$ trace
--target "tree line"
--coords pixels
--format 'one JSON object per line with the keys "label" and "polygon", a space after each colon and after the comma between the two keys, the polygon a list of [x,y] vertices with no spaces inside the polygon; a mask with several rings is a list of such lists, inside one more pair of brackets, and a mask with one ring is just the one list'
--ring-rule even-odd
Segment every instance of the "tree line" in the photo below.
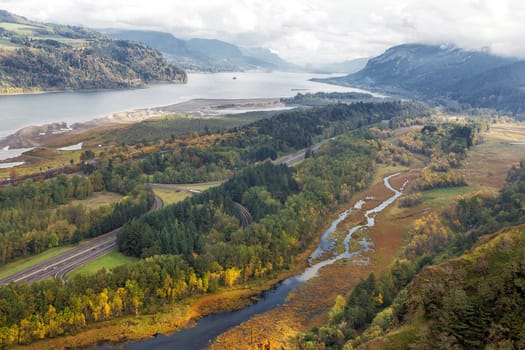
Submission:
{"label": "tree line", "polygon": [[[88,176],[81,176],[75,175],[71,177],[60,175],[53,179],[41,181],[26,180],[22,184],[0,188],[0,262],[4,264],[19,258],[38,254],[50,248],[77,242],[85,238],[98,236],[124,224],[132,218],[137,217],[149,211],[152,206],[154,198],[152,190],[129,179],[122,179],[119,174],[114,173],[106,168],[104,172],[96,171]],[[80,204],[70,204],[74,200],[83,200],[89,198],[93,193],[103,191],[108,189],[119,191],[127,196],[116,204],[104,205],[94,209],[90,209]]]}
{"label": "tree line", "polygon": [[428,108],[420,104],[409,102],[395,102],[369,103],[359,102],[349,105],[340,103],[311,109],[301,109],[280,113],[270,118],[263,119],[241,127],[236,127],[222,134],[203,135],[196,138],[186,138],[164,144],[166,152],[162,154],[154,153],[145,156],[141,163],[142,170],[149,180],[154,182],[171,183],[205,182],[219,180],[232,176],[234,172],[256,162],[276,158],[281,155],[312,146],[316,142],[367,126],[394,118],[414,118],[429,114]]}
{"label": "tree line", "polygon": [[[341,137],[307,160],[295,170],[268,162],[244,170],[222,185],[190,198],[183,202],[149,214],[128,224],[119,237],[119,244],[126,253],[147,257],[138,262],[88,276],[77,276],[64,285],[57,281],[45,281],[32,284],[12,284],[0,287],[0,341],[6,346],[77,332],[89,324],[126,315],[133,315],[156,310],[162,305],[176,302],[188,296],[210,292],[255,278],[259,278],[287,268],[298,254],[308,247],[320,228],[327,224],[331,212],[342,203],[346,202],[353,192],[366,184],[373,172],[375,144],[366,139],[355,137]],[[244,229],[240,226],[237,208],[232,203],[237,201],[254,211],[254,221]],[[349,183],[340,180],[341,173]],[[317,167],[319,161],[324,167]]]}

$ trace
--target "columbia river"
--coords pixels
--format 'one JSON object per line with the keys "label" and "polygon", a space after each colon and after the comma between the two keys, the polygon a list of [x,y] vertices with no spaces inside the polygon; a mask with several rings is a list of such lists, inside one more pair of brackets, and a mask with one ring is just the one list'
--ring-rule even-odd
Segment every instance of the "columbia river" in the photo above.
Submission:
{"label": "columbia river", "polygon": [[61,122],[72,124],[76,122],[85,122],[96,118],[100,118],[118,112],[130,111],[147,108],[160,107],[199,98],[208,99],[236,99],[290,97],[295,95],[299,92],[328,92],[363,91],[358,89],[332,85],[309,81],[309,78],[330,77],[326,75],[305,73],[265,72],[230,72],[226,73],[189,73],[187,84],[159,84],[143,89],[78,92],[66,92],[20,95],[0,96],[0,138],[5,137],[24,127],[32,125],[40,125]]}

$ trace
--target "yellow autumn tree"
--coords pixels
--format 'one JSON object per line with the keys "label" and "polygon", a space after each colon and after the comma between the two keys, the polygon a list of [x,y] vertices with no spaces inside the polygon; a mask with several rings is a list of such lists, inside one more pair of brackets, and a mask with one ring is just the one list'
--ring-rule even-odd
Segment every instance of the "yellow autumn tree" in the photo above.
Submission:
{"label": "yellow autumn tree", "polygon": [[229,287],[233,286],[241,274],[241,269],[236,268],[232,267],[233,268],[226,269],[224,273],[224,284]]}

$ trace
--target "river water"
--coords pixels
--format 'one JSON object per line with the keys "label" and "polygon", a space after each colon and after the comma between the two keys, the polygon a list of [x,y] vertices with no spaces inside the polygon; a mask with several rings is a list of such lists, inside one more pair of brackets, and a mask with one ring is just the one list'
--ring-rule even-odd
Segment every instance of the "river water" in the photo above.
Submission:
{"label": "river water", "polygon": [[326,75],[304,73],[266,72],[243,72],[229,73],[189,73],[187,84],[158,84],[145,89],[119,90],[83,92],[68,92],[22,95],[0,96],[0,139],[26,126],[46,124],[56,122],[65,122],[69,124],[76,122],[82,122],[106,116],[118,112],[129,111],[145,108],[160,107],[186,101],[197,98],[216,99],[232,99],[286,97],[294,96],[299,92],[328,92],[363,91],[358,89],[332,85],[309,81],[312,77],[330,77]]}
{"label": "river water", "polygon": [[[153,339],[132,343],[127,348],[131,350],[139,350],[150,349],[163,350],[174,349],[195,350],[206,349],[211,342],[221,333],[246,321],[257,314],[269,311],[285,303],[286,298],[293,289],[314,277],[322,267],[333,264],[337,261],[343,259],[349,259],[369,249],[369,244],[363,240],[361,250],[350,252],[349,244],[353,234],[359,230],[375,226],[375,217],[402,195],[403,188],[397,190],[390,185],[389,180],[400,173],[397,173],[384,178],[384,185],[393,192],[393,195],[374,208],[365,212],[366,224],[354,226],[348,232],[343,242],[345,248],[344,252],[334,257],[319,261],[306,269],[300,274],[289,278],[276,285],[270,290],[264,292],[260,300],[251,305],[236,311],[216,314],[205,317],[199,320],[195,327],[182,330],[169,336],[159,335]],[[317,259],[329,252],[333,247],[329,244],[331,235],[336,231],[337,225],[341,222],[354,210],[359,210],[366,201],[362,200],[355,204],[353,208],[347,210],[340,215],[323,235],[318,248],[312,255],[310,260]]]}

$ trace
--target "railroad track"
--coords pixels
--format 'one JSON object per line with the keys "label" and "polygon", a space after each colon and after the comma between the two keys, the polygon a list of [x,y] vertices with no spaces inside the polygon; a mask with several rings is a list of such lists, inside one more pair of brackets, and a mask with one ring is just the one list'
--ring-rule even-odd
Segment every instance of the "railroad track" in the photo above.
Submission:
{"label": "railroad track", "polygon": [[[120,229],[117,229],[95,238],[68,251],[50,259],[7,277],[0,279],[0,285],[15,282],[25,282],[30,283],[52,277],[61,279],[65,283],[67,274],[76,269],[88,263],[113,251],[116,247],[116,236]],[[304,159],[305,149],[274,161],[277,164],[285,164],[290,166]],[[239,211],[241,224],[243,228],[247,227],[253,220],[249,210],[235,201],[235,205]],[[152,184],[152,187],[163,188],[168,188],[188,192],[194,194],[200,193],[200,191],[186,188],[182,185],[162,184]],[[157,210],[163,207],[165,203],[156,195],[153,210]]]}
{"label": "railroad track", "polygon": [[240,204],[241,203],[234,202],[234,204],[239,211],[240,215],[241,226],[244,228],[246,228],[253,220],[251,214],[248,209]]}
{"label": "railroad track", "polygon": [[[239,218],[241,222],[241,227],[246,228],[253,220],[253,219],[248,209],[239,203],[238,202],[234,202],[235,207],[238,209],[240,216]],[[188,188],[183,185],[175,184],[151,184],[152,188],[169,189],[179,191],[187,192],[193,194],[197,194],[201,192],[201,191],[193,189]],[[217,182],[218,183],[222,183],[225,181]]]}

